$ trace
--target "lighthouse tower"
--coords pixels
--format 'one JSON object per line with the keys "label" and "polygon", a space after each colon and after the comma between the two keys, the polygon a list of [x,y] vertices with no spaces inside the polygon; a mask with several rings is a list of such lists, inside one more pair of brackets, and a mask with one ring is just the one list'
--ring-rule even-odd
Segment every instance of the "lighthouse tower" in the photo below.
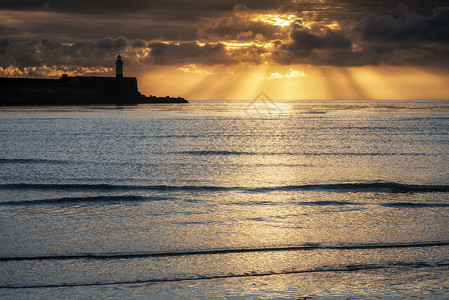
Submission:
{"label": "lighthouse tower", "polygon": [[116,65],[116,77],[119,78],[123,78],[123,61],[121,56],[119,55],[117,56]]}

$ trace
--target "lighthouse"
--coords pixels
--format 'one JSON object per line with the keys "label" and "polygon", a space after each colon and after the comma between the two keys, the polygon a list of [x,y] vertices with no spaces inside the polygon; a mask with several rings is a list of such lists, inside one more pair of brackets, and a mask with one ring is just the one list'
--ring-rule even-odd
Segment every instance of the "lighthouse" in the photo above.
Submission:
{"label": "lighthouse", "polygon": [[123,78],[123,61],[121,56],[119,55],[117,56],[116,65],[116,77],[119,78]]}

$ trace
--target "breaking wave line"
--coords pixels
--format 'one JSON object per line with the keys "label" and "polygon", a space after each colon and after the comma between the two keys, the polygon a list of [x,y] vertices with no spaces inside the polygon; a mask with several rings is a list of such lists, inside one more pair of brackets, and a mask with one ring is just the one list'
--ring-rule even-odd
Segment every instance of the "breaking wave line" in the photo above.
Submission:
{"label": "breaking wave line", "polygon": [[240,253],[269,252],[295,251],[314,250],[361,250],[380,249],[403,248],[435,247],[442,246],[449,246],[449,241],[440,241],[438,242],[397,243],[393,244],[360,244],[338,245],[305,244],[297,246],[279,247],[250,248],[218,249],[187,251],[162,252],[144,253],[135,253],[99,254],[92,253],[88,254],[60,255],[23,256],[9,257],[0,257],[0,261],[23,261],[46,260],[65,260],[88,259],[100,260],[107,259],[134,259],[139,258],[162,257],[188,256],[199,255],[210,255]]}
{"label": "breaking wave line", "polygon": [[128,202],[138,202],[155,201],[172,200],[175,198],[164,196],[140,196],[130,195],[118,196],[113,195],[109,196],[104,196],[82,197],[72,197],[49,199],[28,200],[20,201],[13,201],[1,202],[0,206],[22,206],[45,205],[66,205],[89,204],[108,204]]}
{"label": "breaking wave line", "polygon": [[391,263],[387,265],[375,264],[365,264],[333,266],[327,266],[308,269],[272,271],[258,272],[248,272],[237,274],[197,275],[187,277],[161,278],[153,278],[137,280],[109,281],[104,282],[80,283],[63,283],[47,284],[25,285],[8,284],[4,285],[0,285],[0,289],[21,289],[44,288],[84,287],[91,286],[102,286],[128,284],[156,283],[171,282],[175,282],[205,280],[252,277],[260,277],[278,275],[300,274],[330,272],[354,272],[366,270],[388,269],[411,268],[417,269],[424,268],[428,268],[445,267],[449,266],[449,262],[428,263],[430,262],[421,261],[423,262],[403,262]]}
{"label": "breaking wave line", "polygon": [[336,192],[368,192],[391,193],[416,193],[439,192],[449,192],[449,185],[429,185],[407,184],[392,182],[363,182],[361,183],[346,183],[324,184],[311,184],[282,186],[260,187],[234,187],[218,186],[172,185],[121,185],[99,184],[30,184],[26,183],[8,184],[0,184],[0,190],[59,190],[82,191],[147,191],[151,190],[160,191],[212,191],[238,191],[256,193],[263,193],[277,191],[313,191]]}

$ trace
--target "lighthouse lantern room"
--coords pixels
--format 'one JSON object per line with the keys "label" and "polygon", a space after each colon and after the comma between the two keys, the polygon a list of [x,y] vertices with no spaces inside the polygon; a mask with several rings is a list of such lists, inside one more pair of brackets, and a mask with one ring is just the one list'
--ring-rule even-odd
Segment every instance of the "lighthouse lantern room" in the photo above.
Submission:
{"label": "lighthouse lantern room", "polygon": [[123,76],[123,61],[121,56],[119,54],[117,57],[116,63],[115,61],[116,65],[116,77],[118,78],[122,78]]}

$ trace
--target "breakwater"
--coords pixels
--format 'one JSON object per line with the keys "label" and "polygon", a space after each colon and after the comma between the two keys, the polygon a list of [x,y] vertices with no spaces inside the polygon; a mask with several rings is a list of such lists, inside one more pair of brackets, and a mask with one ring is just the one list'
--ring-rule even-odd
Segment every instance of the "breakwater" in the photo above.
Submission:
{"label": "breakwater", "polygon": [[125,77],[121,78],[113,77],[96,77],[78,76],[74,77],[65,75],[58,79],[11,78],[0,78],[0,106],[28,106],[51,105],[81,105],[104,104],[127,105],[147,103],[188,103],[185,99],[181,98],[146,96],[138,91],[137,77]]}

